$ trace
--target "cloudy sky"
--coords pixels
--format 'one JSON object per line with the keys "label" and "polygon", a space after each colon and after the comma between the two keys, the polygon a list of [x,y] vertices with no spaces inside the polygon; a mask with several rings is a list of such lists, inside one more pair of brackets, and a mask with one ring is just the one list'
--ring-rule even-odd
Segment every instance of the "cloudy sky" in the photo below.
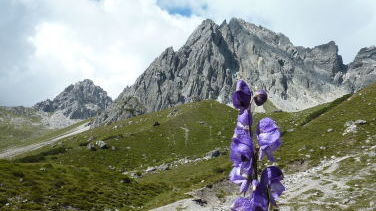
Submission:
{"label": "cloudy sky", "polygon": [[237,17],[287,35],[295,45],[311,47],[334,40],[339,46],[339,52],[343,57],[345,63],[351,62],[360,48],[376,44],[376,0],[354,0],[350,1],[336,0],[218,0],[0,0],[0,105],[14,106],[19,105],[29,106],[47,98],[52,98],[70,84],[88,78],[106,90],[112,98],[116,98],[123,88],[131,84],[166,47],[173,46],[175,50],[182,46],[191,32],[203,19],[210,18],[219,23],[232,17]]}

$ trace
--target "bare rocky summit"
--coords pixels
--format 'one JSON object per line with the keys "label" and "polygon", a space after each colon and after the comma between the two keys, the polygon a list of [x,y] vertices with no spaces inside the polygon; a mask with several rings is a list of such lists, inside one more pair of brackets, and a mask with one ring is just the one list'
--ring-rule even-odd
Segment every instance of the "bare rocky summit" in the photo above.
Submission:
{"label": "bare rocky summit", "polygon": [[69,86],[52,100],[48,99],[38,103],[31,107],[22,107],[24,106],[10,107],[0,106],[0,124],[6,124],[16,128],[27,128],[31,125],[34,129],[36,133],[43,130],[50,129],[64,128],[85,119],[87,119],[95,116],[106,109],[112,102],[112,100],[102,88],[94,85],[94,83],[90,80],[86,79]]}
{"label": "bare rocky summit", "polygon": [[342,58],[338,53],[338,47],[333,41],[313,48],[294,46],[286,36],[280,33],[276,33],[263,27],[248,23],[240,19],[233,18],[228,24],[225,20],[220,26],[210,20],[203,21],[190,36],[185,44],[178,51],[168,48],[156,59],[151,64],[132,86],[125,88],[112,105],[96,118],[94,125],[106,124],[143,113],[158,111],[170,107],[177,105],[205,99],[214,99],[226,104],[231,102],[230,96],[233,90],[237,79],[243,79],[254,89],[264,89],[268,91],[269,101],[277,109],[288,111],[296,111],[334,100],[341,96],[361,89],[376,79],[376,51],[375,47],[361,49],[354,61],[348,65],[343,64]]}
{"label": "bare rocky summit", "polygon": [[48,112],[61,113],[69,119],[86,119],[95,116],[108,107],[112,102],[112,100],[102,88],[98,86],[94,85],[93,81],[87,79],[70,85],[62,92],[58,95],[52,100],[48,99],[44,101],[38,103],[33,107],[39,111]]}

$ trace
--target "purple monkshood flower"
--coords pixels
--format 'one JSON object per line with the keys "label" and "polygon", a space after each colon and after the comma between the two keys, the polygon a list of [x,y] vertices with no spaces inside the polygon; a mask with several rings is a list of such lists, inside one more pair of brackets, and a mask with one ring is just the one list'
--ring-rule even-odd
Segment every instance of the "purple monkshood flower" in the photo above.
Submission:
{"label": "purple monkshood flower", "polygon": [[[246,193],[248,190],[251,183],[251,181],[248,176],[247,174],[242,174],[241,169],[240,167],[234,167],[230,173],[229,178],[230,181],[236,184],[240,185],[240,193]],[[246,173],[250,173],[252,172],[248,172]]]}
{"label": "purple monkshood flower", "polygon": [[260,184],[257,184],[256,188],[252,193],[252,194],[250,198],[240,197],[235,200],[231,208],[232,211],[266,211],[268,210],[268,206],[267,193],[265,187]]}
{"label": "purple monkshood flower", "polygon": [[234,107],[240,111],[240,113],[241,113],[249,107],[251,98],[252,97],[252,93],[245,81],[241,80],[238,80],[236,84],[236,90],[232,95],[232,100]]}
{"label": "purple monkshood flower", "polygon": [[249,139],[245,138],[246,136],[243,137],[245,140],[240,139],[235,137],[230,145],[230,158],[233,163],[234,168],[235,167],[241,167],[241,171],[244,172],[248,172],[250,168],[251,170],[252,164],[252,160],[253,150],[252,141]]}
{"label": "purple monkshood flower", "polygon": [[274,121],[270,118],[264,118],[259,121],[259,122],[256,127],[256,130],[257,140],[260,147],[259,155],[259,159],[261,160],[265,153],[269,161],[275,162],[275,160],[272,154],[281,144],[280,137],[280,133],[277,126]]}
{"label": "purple monkshood flower", "polygon": [[267,189],[269,186],[270,190],[270,201],[273,206],[276,206],[276,201],[285,189],[286,188],[282,185],[281,180],[283,180],[283,174],[281,170],[278,167],[274,166],[269,166],[263,170],[261,174],[260,185]]}
{"label": "purple monkshood flower", "polygon": [[256,105],[259,106],[263,105],[266,102],[267,98],[267,94],[265,90],[257,90],[255,93],[254,97],[253,98]]}

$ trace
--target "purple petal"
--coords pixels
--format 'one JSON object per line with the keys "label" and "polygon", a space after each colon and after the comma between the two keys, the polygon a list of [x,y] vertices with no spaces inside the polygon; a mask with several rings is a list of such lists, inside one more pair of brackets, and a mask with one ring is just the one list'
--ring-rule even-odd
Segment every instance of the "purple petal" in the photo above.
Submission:
{"label": "purple petal", "polygon": [[260,133],[265,133],[270,132],[279,128],[277,126],[275,123],[271,118],[267,117],[260,120],[256,127],[256,134],[258,135]]}
{"label": "purple petal", "polygon": [[252,124],[252,116],[250,115],[249,114],[248,110],[244,110],[244,112],[238,115],[237,122],[237,127],[240,129],[248,130],[249,132],[250,124]]}
{"label": "purple petal", "polygon": [[262,171],[261,175],[260,184],[264,187],[270,187],[271,197],[271,203],[276,206],[276,201],[283,191],[285,191],[285,188],[280,181],[283,179],[283,174],[281,170],[278,167],[274,166],[269,166]]}
{"label": "purple petal", "polygon": [[230,173],[229,176],[229,180],[234,183],[237,184],[242,184],[245,179],[242,175],[241,177],[240,168],[241,167],[234,167]]}
{"label": "purple petal", "polygon": [[232,95],[232,98],[233,106],[238,109],[242,112],[249,107],[250,103],[251,96],[249,95],[247,95],[239,91],[235,91]]}
{"label": "purple petal", "polygon": [[237,138],[233,138],[233,141],[230,146],[230,158],[234,165],[237,166],[241,164],[243,162],[251,160],[251,159],[253,152],[251,146],[245,144]]}
{"label": "purple petal", "polygon": [[229,180],[234,183],[240,185],[240,193],[244,193],[248,191],[251,181],[241,173],[241,168],[239,167],[234,167],[230,173],[229,176]]}
{"label": "purple petal", "polygon": [[258,142],[260,146],[267,146],[271,147],[273,151],[280,145],[280,133],[278,129],[275,130],[270,132],[261,133],[257,135]]}
{"label": "purple petal", "polygon": [[275,160],[272,154],[272,152],[269,147],[268,147],[266,151],[265,152],[268,160],[272,162],[275,162]]}
{"label": "purple petal", "polygon": [[249,132],[249,131],[241,129],[241,128],[236,127],[234,131],[234,133],[233,137],[235,138],[239,138],[240,139],[244,137],[242,136],[246,136],[247,139],[247,136],[249,140],[250,139]]}
{"label": "purple petal", "polygon": [[243,130],[240,130],[236,129],[235,132],[233,139],[233,140],[237,139],[237,142],[248,145],[249,146],[252,148],[253,144],[252,140],[249,133],[247,131],[243,132],[241,131]]}
{"label": "purple petal", "polygon": [[231,210],[234,211],[247,211],[251,210],[251,200],[248,198],[240,197],[236,199],[231,207]]}
{"label": "purple petal", "polygon": [[260,183],[256,188],[255,192],[254,190],[251,197],[251,209],[249,210],[262,211],[267,211],[268,209],[268,201],[266,195],[266,193],[267,189],[263,186]]}
{"label": "purple petal", "polygon": [[280,138],[280,133],[278,129],[278,128],[273,120],[269,118],[264,118],[259,121],[259,122],[256,127],[256,130],[257,140],[260,147],[259,156],[260,161],[265,153],[266,154],[269,160],[273,162],[275,161],[272,155],[272,151],[273,152],[281,145]]}
{"label": "purple petal", "polygon": [[236,84],[236,91],[240,91],[245,94],[250,95],[252,95],[252,93],[249,88],[247,84],[244,80],[238,80]]}
{"label": "purple petal", "polygon": [[234,139],[238,139],[237,141],[241,143],[245,144],[249,146],[253,149],[253,143],[251,138],[250,135],[249,131],[237,128],[235,128],[233,137],[233,141]]}
{"label": "purple petal", "polygon": [[274,182],[281,181],[283,178],[283,174],[279,167],[273,166],[269,166],[262,171],[260,181],[261,183],[270,185],[272,183],[270,182]]}
{"label": "purple petal", "polygon": [[249,132],[250,126],[250,125],[252,122],[252,117],[253,116],[249,115],[248,110],[245,110],[243,113],[238,115],[236,129],[235,127],[234,136],[232,136],[241,140],[239,141],[252,147],[253,145],[250,135],[250,130]]}
{"label": "purple petal", "polygon": [[252,96],[252,92],[250,90],[248,86],[243,80],[238,80],[236,86],[236,90],[233,94],[232,96],[232,100],[234,107],[238,109],[242,112],[249,107],[250,103],[250,100]]}
{"label": "purple petal", "polygon": [[240,187],[240,193],[246,193],[248,190],[251,183],[250,180],[244,180]]}
{"label": "purple petal", "polygon": [[241,162],[240,166],[239,164],[240,170],[241,175],[243,175],[247,177],[249,177],[252,173],[252,158],[249,160]]}
{"label": "purple petal", "polygon": [[244,175],[248,177],[252,172],[252,162],[253,148],[250,146],[241,142],[238,138],[233,138],[233,141],[230,146],[230,158],[233,163],[233,167],[238,167],[240,168],[240,172],[239,174],[243,176]]}
{"label": "purple petal", "polygon": [[271,190],[271,201],[274,206],[276,206],[276,201],[283,192],[285,191],[285,187],[279,182],[272,182],[270,186]]}

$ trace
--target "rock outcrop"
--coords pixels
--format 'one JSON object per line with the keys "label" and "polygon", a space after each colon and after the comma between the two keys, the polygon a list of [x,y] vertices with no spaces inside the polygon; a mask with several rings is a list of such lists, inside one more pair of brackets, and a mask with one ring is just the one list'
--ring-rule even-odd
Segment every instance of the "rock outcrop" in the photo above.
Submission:
{"label": "rock outcrop", "polygon": [[358,53],[355,58],[353,62],[349,64],[348,70],[344,78],[344,85],[351,91],[357,91],[375,81],[376,81],[376,45],[368,48],[362,48]]}
{"label": "rock outcrop", "polygon": [[107,94],[101,87],[97,86],[90,80],[87,79],[71,85],[66,88],[58,95],[52,100],[48,99],[34,105],[34,108],[40,111],[47,112],[55,112],[63,113],[64,116],[70,119],[86,119],[95,116],[108,107],[112,102],[111,98]]}
{"label": "rock outcrop", "polygon": [[[206,99],[215,99],[228,105],[231,101],[230,96],[234,88],[235,81],[240,78],[246,80],[253,90],[264,89],[268,91],[269,103],[273,107],[286,111],[297,111],[323,103],[331,101],[343,95],[357,90],[375,80],[375,66],[376,62],[374,48],[366,48],[361,50],[354,62],[348,66],[344,65],[337,46],[333,41],[313,48],[306,48],[299,46],[294,46],[285,35],[273,32],[263,27],[248,23],[240,19],[233,18],[228,24],[225,20],[220,26],[209,20],[204,20],[191,35],[185,44],[178,51],[168,48],[158,57],[151,64],[132,86],[125,88],[113,104],[96,119],[94,125],[106,124],[143,113],[157,111],[180,104]],[[374,74],[370,78],[368,74]]]}

